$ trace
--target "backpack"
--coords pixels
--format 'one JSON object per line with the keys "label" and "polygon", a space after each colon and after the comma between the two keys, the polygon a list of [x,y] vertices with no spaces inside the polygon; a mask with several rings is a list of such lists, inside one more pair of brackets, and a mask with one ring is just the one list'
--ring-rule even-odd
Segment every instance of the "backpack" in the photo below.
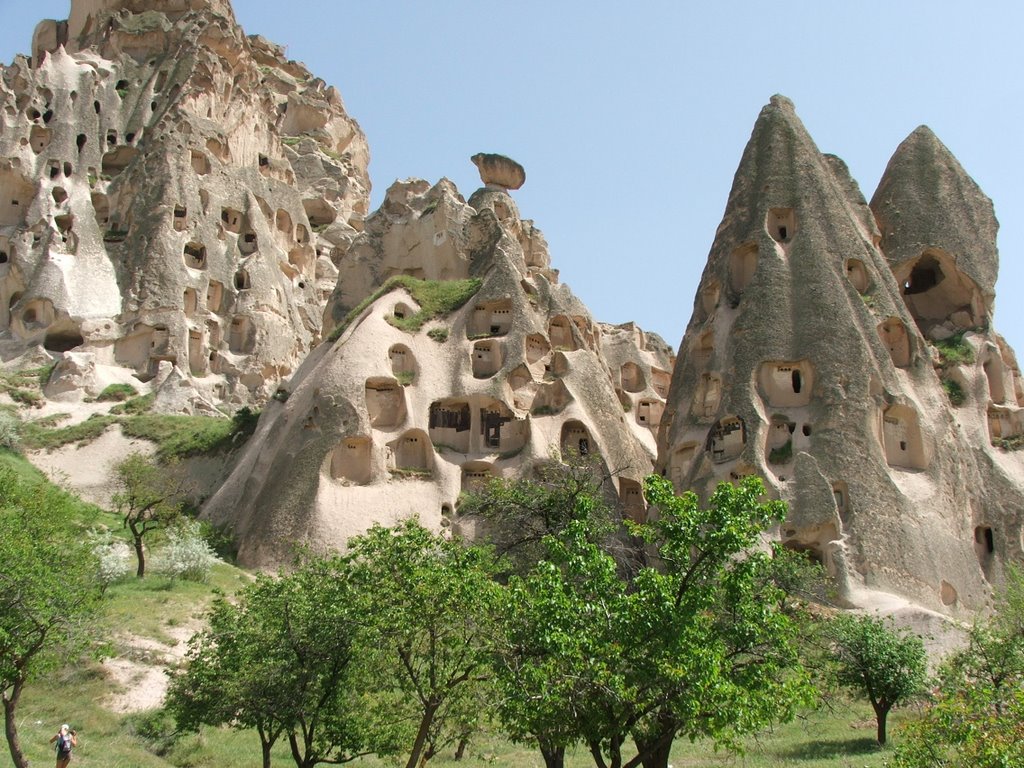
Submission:
{"label": "backpack", "polygon": [[56,751],[58,757],[66,757],[70,755],[71,751],[71,744],[70,737],[62,733],[58,735],[56,743]]}

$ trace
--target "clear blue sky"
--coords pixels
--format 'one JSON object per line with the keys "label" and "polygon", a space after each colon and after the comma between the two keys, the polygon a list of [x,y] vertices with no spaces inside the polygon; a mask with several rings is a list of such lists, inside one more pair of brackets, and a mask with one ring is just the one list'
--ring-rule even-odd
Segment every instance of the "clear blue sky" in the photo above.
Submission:
{"label": "clear blue sky", "polygon": [[[928,124],[994,201],[1001,228],[996,328],[1024,355],[1024,182],[1024,2],[1004,0],[970,4],[940,0],[809,0],[786,3],[650,1],[626,4],[601,0],[520,0],[516,3],[307,0],[291,3],[235,0],[235,12],[246,31],[271,38],[339,91],[371,142],[374,208],[394,178],[449,176],[467,197],[480,183],[468,156],[480,151],[504,153],[524,164],[529,180],[516,195],[522,215],[534,219],[548,237],[554,266],[600,321],[635,321],[677,346],[691,314],[694,292],[721,216],[738,160],[760,109],[774,92],[788,95],[820,149],[843,157],[869,199],[891,153],[918,124]],[[68,0],[0,0],[0,61],[29,50],[33,24],[42,17],[67,18]]]}

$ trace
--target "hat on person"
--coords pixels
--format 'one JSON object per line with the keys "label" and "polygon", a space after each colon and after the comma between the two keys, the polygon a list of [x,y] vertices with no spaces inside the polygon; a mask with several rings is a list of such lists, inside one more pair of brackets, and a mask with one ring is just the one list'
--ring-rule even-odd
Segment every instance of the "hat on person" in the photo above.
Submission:
{"label": "hat on person", "polygon": [[61,731],[64,732],[69,730],[69,725],[65,723],[61,725]]}

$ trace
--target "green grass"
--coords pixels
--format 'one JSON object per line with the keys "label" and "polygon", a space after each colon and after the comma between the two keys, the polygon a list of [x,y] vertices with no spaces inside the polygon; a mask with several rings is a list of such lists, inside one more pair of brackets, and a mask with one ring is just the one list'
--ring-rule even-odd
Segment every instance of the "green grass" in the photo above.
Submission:
{"label": "green grass", "polygon": [[427,336],[438,343],[445,343],[449,336],[449,329],[446,327],[436,327],[431,329],[427,332]]}
{"label": "green grass", "polygon": [[784,445],[773,449],[769,452],[768,461],[772,464],[785,464],[791,460],[793,453],[793,449],[792,440],[788,440]]}
{"label": "green grass", "polygon": [[155,401],[155,394],[150,394],[133,397],[124,402],[112,407],[109,412],[114,415],[136,415],[145,413],[150,411]]}
{"label": "green grass", "polygon": [[110,401],[119,402],[123,402],[132,398],[138,394],[134,387],[129,384],[111,384],[98,394],[96,400],[102,402]]}
{"label": "green grass", "polygon": [[143,402],[146,398],[134,398],[119,406],[124,409],[117,415],[95,414],[85,421],[65,427],[55,427],[52,419],[24,422],[21,427],[21,442],[25,448],[51,450],[69,444],[84,444],[95,440],[113,425],[118,424],[126,435],[156,442],[158,458],[165,461],[199,455],[209,455],[229,450],[245,440],[254,432],[259,415],[244,407],[232,419],[195,416],[152,414],[143,412],[152,402]]}
{"label": "green grass", "polygon": [[415,381],[416,375],[414,371],[401,371],[396,373],[395,374],[395,378],[401,386],[409,386]]}
{"label": "green grass", "polygon": [[390,278],[378,289],[352,309],[328,337],[328,341],[336,341],[350,324],[358,318],[370,305],[389,292],[401,288],[406,289],[420,306],[422,310],[406,318],[400,319],[389,317],[388,322],[402,330],[414,333],[419,331],[425,323],[434,318],[446,315],[462,306],[478,291],[482,283],[480,279],[449,281],[426,281],[406,275],[399,275]]}
{"label": "green grass", "polygon": [[950,402],[954,406],[961,406],[966,400],[966,394],[961,386],[957,381],[950,379],[942,379],[941,384]]}
{"label": "green grass", "polygon": [[82,422],[65,427],[47,427],[43,421],[30,421],[23,423],[21,431],[22,444],[25,448],[51,450],[69,444],[84,444],[95,440],[112,425],[119,422],[116,417],[96,414]]}
{"label": "green grass", "polygon": [[229,450],[249,437],[255,429],[258,415],[248,409],[242,409],[231,419],[179,415],[145,414],[125,417],[120,420],[123,432],[130,436],[149,440],[157,444],[157,456],[162,460],[179,459],[197,455],[208,455]]}
{"label": "green grass", "polygon": [[1014,451],[1024,449],[1024,435],[1018,435],[1007,438],[1000,438],[994,441],[994,445],[1008,451]]}
{"label": "green grass", "polygon": [[943,365],[962,365],[974,363],[974,352],[970,344],[964,340],[964,331],[949,338],[941,341],[937,341],[934,345],[938,351]]}
{"label": "green grass", "polygon": [[45,402],[41,389],[47,382],[55,365],[51,364],[43,367],[0,373],[0,391],[4,392],[19,405],[30,407],[39,407]]}
{"label": "green grass", "polygon": [[[48,765],[54,756],[47,741],[63,721],[71,724],[80,734],[74,765],[89,768],[245,768],[259,764],[259,740],[254,732],[205,727],[199,734],[176,734],[170,721],[160,710],[123,715],[113,712],[105,705],[110,696],[124,691],[95,661],[68,664],[28,686],[18,710],[19,736],[32,765]],[[881,768],[891,750],[878,748],[874,741],[874,721],[868,704],[839,702],[831,708],[810,712],[793,722],[743,740],[743,756],[717,749],[709,740],[676,740],[670,762],[676,768],[714,767],[741,768]],[[151,575],[142,580],[130,577],[109,587],[105,595],[104,618],[111,635],[112,656],[152,667],[186,627],[197,626],[217,591],[230,595],[251,581],[251,574],[227,564],[217,564],[207,585]],[[436,768],[482,768],[493,765],[508,768],[540,768],[543,764],[536,748],[511,743],[493,728],[474,737],[462,761],[456,762],[450,746],[428,764]],[[117,525],[117,517],[81,503],[75,523],[87,527]],[[0,460],[31,479],[47,482],[22,456],[0,451]],[[576,746],[566,757],[567,768],[589,768],[594,763],[585,749]],[[891,743],[899,744],[899,726],[915,712],[896,710],[890,718]],[[364,768],[392,768],[397,760],[367,757],[352,764]],[[284,740],[273,749],[274,766],[293,765]],[[148,642],[134,642],[125,635],[129,633]]]}

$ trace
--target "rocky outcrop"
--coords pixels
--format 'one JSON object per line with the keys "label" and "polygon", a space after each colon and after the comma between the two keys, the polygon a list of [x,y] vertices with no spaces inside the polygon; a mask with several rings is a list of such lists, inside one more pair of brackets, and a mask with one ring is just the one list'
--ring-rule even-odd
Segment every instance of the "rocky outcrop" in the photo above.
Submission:
{"label": "rocky outcrop", "polygon": [[[268,405],[257,432],[231,477],[204,509],[207,516],[237,533],[243,563],[266,565],[286,560],[295,541],[336,547],[375,522],[392,522],[412,515],[433,526],[461,525],[456,506],[460,492],[491,477],[525,474],[538,464],[571,453],[598,455],[612,477],[608,491],[618,495],[625,515],[644,515],[640,481],[653,465],[654,433],[663,407],[673,355],[667,345],[637,328],[600,326],[551,270],[541,232],[519,217],[515,202],[504,190],[485,187],[465,202],[451,183],[411,180],[395,184],[339,266],[342,274],[328,313],[337,326],[338,340],[315,349],[277,401]],[[460,279],[476,290],[462,306],[413,328],[407,322],[423,310],[414,291],[396,284],[362,307],[350,310],[389,277],[416,277],[431,291]]]}
{"label": "rocky outcrop", "polygon": [[132,383],[164,412],[214,415],[247,404],[266,405],[259,427],[203,513],[238,536],[243,563],[269,567],[288,560],[295,543],[337,548],[372,523],[415,516],[433,527],[469,527],[456,508],[461,491],[494,476],[520,476],[574,451],[600,457],[624,517],[645,516],[640,480],[653,468],[697,493],[756,472],[792,510],[774,537],[821,560],[853,606],[884,590],[942,614],[967,614],[984,605],[1006,562],[1023,557],[1024,391],[1015,354],[991,327],[998,262],[993,206],[932,132],[920,127],[897,149],[869,206],[841,159],[819,152],[786,99],[775,96],[760,114],[740,163],[679,352],[635,326],[597,323],[554,270],[544,237],[508,194],[527,180],[522,165],[498,153],[473,155],[483,185],[466,200],[448,179],[396,181],[377,212],[368,213],[367,142],[337,93],[272,43],[241,33],[227,0],[72,0],[69,20],[41,22],[31,52],[0,71],[0,358],[11,367],[57,363],[45,391],[50,399],[94,397],[111,383]]}
{"label": "rocky outcrop", "polygon": [[[994,396],[1016,412],[1016,364],[986,329],[994,281],[995,231],[990,204],[931,134],[919,129],[898,151],[876,197],[890,207],[879,213],[882,232],[842,162],[819,152],[786,99],[775,96],[759,117],[736,174],[729,201],[705,269],[673,378],[659,443],[658,467],[680,488],[708,493],[715,483],[755,473],[764,477],[772,495],[790,502],[790,515],[777,534],[787,546],[809,551],[826,565],[847,601],[857,604],[865,588],[893,592],[941,612],[973,611],[983,605],[1002,562],[1021,556],[1022,457],[991,445],[1001,426],[985,429]],[[935,283],[961,278],[950,266],[965,252],[959,268],[978,288],[980,315],[961,316],[959,306],[943,315],[970,328],[966,343],[978,352],[976,363],[949,366],[922,333],[934,328],[931,296],[917,305],[909,295],[921,295],[896,277],[926,268],[920,248],[935,256]],[[923,200],[935,184],[961,193],[940,196],[940,202],[958,210],[919,212],[902,201]],[[968,397],[958,408],[951,405],[944,380],[958,380]],[[976,221],[973,244],[956,226],[966,217]],[[951,221],[955,236],[944,238],[940,220]],[[986,366],[997,386],[985,387]]]}
{"label": "rocky outcrop", "polygon": [[359,127],[347,116],[338,93],[263,38],[245,38],[225,0],[181,0],[158,4],[137,0],[73,0],[68,22],[43,21],[35,31],[32,59],[21,57],[0,71],[0,107],[5,111],[0,148],[0,353],[7,360],[40,343],[56,357],[71,349],[92,355],[96,366],[130,368],[142,383],[154,379],[162,362],[174,366],[202,401],[233,405],[264,402],[320,339],[322,313],[336,277],[336,262],[360,228],[368,202],[367,146]]}
{"label": "rocky outcrop", "polygon": [[902,295],[922,332],[928,339],[945,339],[957,333],[990,325],[999,263],[996,247],[997,224],[992,203],[929,128],[921,125],[902,142],[889,163],[870,204],[882,233],[881,247],[889,261]]}

